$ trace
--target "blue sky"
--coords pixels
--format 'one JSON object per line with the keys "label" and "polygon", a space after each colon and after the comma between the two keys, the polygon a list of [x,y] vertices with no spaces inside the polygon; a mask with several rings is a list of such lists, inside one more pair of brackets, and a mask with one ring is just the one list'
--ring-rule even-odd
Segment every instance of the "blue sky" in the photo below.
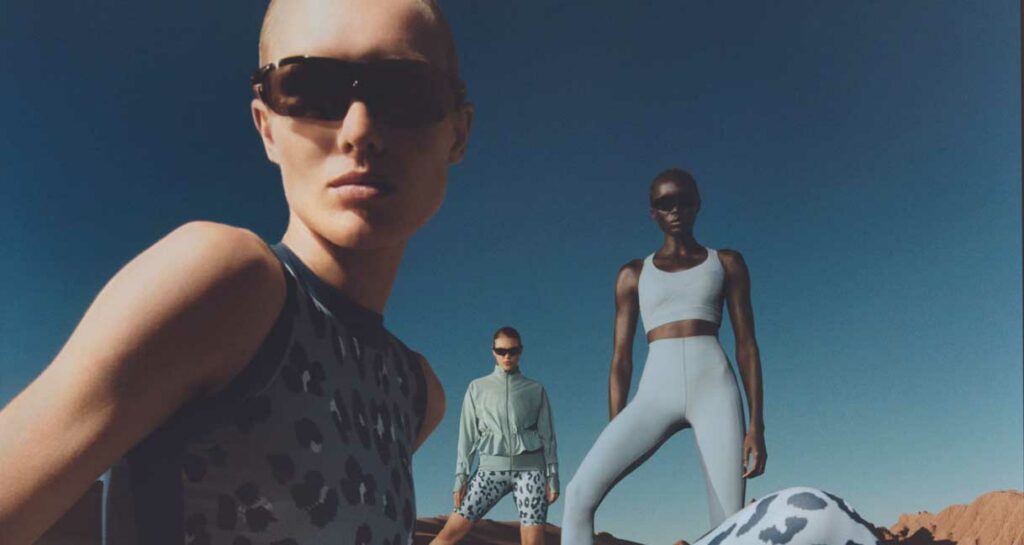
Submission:
{"label": "blue sky", "polygon": [[[480,2],[443,0],[477,116],[468,157],[451,172],[448,200],[439,215],[413,239],[385,316],[389,327],[430,359],[448,391],[449,413],[415,458],[420,515],[434,515],[449,509],[458,406],[469,380],[490,371],[489,337],[498,325],[513,324],[525,335],[524,372],[546,383],[554,407],[565,483],[605,423],[615,272],[622,263],[656,250],[661,237],[647,217],[646,186],[655,173],[674,164],[694,172],[705,198],[695,233],[703,244],[741,250],[751,270],[757,332],[763,358],[769,460],[766,475],[749,483],[748,498],[793,485],[818,486],[845,497],[874,523],[891,525],[900,512],[939,509],[995,489],[1024,488],[1022,443],[1020,61],[1019,4],[1010,1],[800,2],[724,5],[707,2]],[[0,23],[3,116],[0,120],[0,238],[6,251],[0,278],[0,404],[10,399],[53,358],[96,292],[121,264],[185,220],[206,219],[248,227],[273,242],[282,234],[286,213],[277,171],[266,161],[249,118],[247,76],[254,66],[261,3],[187,1],[166,5],[116,0],[91,0],[54,8],[30,3],[5,4]],[[610,494],[596,516],[598,528],[638,541],[657,543],[698,536],[706,529],[705,492],[691,433],[684,431]],[[497,520],[515,517],[510,500],[490,513]],[[637,340],[634,387],[647,351]],[[731,329],[724,327],[721,341],[732,354]],[[561,521],[561,500],[552,510],[552,523]]]}

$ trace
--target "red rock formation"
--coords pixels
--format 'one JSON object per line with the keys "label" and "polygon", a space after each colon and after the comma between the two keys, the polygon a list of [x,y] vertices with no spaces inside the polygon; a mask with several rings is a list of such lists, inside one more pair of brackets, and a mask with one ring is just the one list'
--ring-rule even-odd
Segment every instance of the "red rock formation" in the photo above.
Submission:
{"label": "red rock formation", "polygon": [[[928,512],[901,515],[897,523],[889,529],[889,533],[901,544],[936,543],[953,543],[957,545],[1024,545],[1024,492],[1011,490],[986,493],[967,505],[959,504],[948,507],[936,515]],[[930,533],[931,542],[926,539]]]}
{"label": "red rock formation", "polygon": [[[469,535],[461,541],[459,545],[520,545],[519,522],[498,522],[485,519],[475,524]],[[419,518],[416,523],[414,545],[428,545],[430,540],[434,538],[444,525],[447,517]],[[619,539],[605,532],[596,535],[595,545],[642,545],[635,542]],[[560,545],[561,529],[556,526],[549,524],[545,526],[545,545]]]}

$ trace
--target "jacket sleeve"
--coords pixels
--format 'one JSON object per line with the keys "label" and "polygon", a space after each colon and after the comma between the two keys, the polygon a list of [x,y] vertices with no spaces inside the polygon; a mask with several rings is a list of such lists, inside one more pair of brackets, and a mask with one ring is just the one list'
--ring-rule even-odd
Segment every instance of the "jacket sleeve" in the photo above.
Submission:
{"label": "jacket sleeve", "polygon": [[557,446],[552,413],[546,390],[542,390],[542,396],[540,410],[538,417],[538,433],[542,444],[546,467],[546,475],[549,488],[557,493],[559,489],[557,451]]}
{"label": "jacket sleeve", "polygon": [[464,396],[460,419],[456,466],[455,472],[456,476],[453,491],[459,491],[467,482],[477,441],[477,418],[472,396],[472,383]]}

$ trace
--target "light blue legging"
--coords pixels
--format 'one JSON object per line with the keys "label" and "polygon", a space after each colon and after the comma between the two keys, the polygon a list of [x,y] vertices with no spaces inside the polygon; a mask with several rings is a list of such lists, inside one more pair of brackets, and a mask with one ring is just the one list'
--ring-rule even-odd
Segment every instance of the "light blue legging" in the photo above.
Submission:
{"label": "light blue legging", "polygon": [[687,426],[693,428],[706,480],[711,527],[715,526],[743,507],[744,483],[742,476],[742,443],[744,432],[743,409],[735,376],[716,336],[697,336],[656,340],[649,344],[649,352],[636,395],[602,432],[582,462],[567,488],[563,516],[562,544],[567,545],[590,545],[593,541],[594,513],[608,491],[622,478],[642,463],[671,435]]}

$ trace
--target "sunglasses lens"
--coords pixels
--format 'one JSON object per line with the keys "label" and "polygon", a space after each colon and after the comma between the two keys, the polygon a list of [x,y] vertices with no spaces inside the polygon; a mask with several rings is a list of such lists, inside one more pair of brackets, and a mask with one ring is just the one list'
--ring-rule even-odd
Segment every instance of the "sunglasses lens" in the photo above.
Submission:
{"label": "sunglasses lens", "polygon": [[493,350],[497,355],[501,356],[510,355],[514,356],[519,355],[522,351],[522,347],[502,348],[493,348]]}
{"label": "sunglasses lens", "polygon": [[292,60],[286,59],[280,66],[267,72],[264,77],[261,97],[272,110],[282,115],[325,120],[339,120],[344,118],[353,99],[364,100],[372,117],[384,124],[402,128],[424,127],[439,122],[454,105],[454,92],[448,78],[434,68],[422,62],[405,60],[390,60],[367,63],[355,63],[325,58],[299,58]]}
{"label": "sunglasses lens", "polygon": [[353,89],[354,75],[349,63],[337,63],[319,59],[303,59],[302,61],[286,64],[269,72],[266,79],[264,97],[271,109],[280,114],[295,117],[335,120],[344,118],[354,94]]}
{"label": "sunglasses lens", "polygon": [[426,64],[413,61],[394,60],[375,63],[367,66],[366,85],[360,94],[364,97],[372,115],[383,123],[393,126],[410,128],[428,126],[440,121],[453,105],[453,95],[451,86],[444,76]]}
{"label": "sunglasses lens", "polygon": [[652,207],[663,212],[669,212],[678,206],[679,209],[693,207],[697,202],[685,197],[680,198],[671,195],[667,195],[656,199],[652,203]]}
{"label": "sunglasses lens", "polygon": [[675,201],[672,199],[663,197],[655,200],[652,204],[653,208],[665,212],[671,211],[675,205]]}

